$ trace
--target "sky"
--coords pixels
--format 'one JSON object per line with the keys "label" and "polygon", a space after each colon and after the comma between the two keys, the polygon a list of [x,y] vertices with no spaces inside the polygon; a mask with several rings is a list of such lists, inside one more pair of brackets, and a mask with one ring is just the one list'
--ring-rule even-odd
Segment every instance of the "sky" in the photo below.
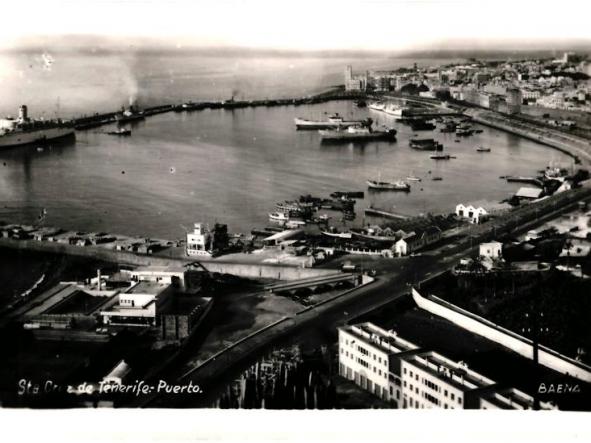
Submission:
{"label": "sky", "polygon": [[[458,48],[463,49],[527,47],[568,44],[572,40],[591,40],[591,0],[321,0],[69,0],[28,0],[5,2],[2,6],[3,21],[0,30],[0,48],[12,48],[44,38],[67,35],[109,37],[112,45],[146,41],[181,47],[235,46],[289,50],[401,50]],[[87,40],[73,37],[69,41],[73,46]]]}

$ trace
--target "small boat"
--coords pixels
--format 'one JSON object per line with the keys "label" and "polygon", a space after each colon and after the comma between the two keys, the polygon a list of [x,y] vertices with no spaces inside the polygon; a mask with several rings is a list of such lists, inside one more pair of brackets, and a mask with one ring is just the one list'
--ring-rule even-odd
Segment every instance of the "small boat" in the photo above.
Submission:
{"label": "small boat", "polygon": [[451,156],[448,154],[437,154],[435,155],[431,155],[430,158],[436,160],[448,160],[456,157]]}
{"label": "small boat", "polygon": [[335,232],[327,231],[321,231],[322,234],[330,237],[342,239],[351,239],[352,237],[352,233],[350,232],[339,232],[333,231]]}
{"label": "small boat", "polygon": [[384,103],[380,102],[373,102],[369,104],[368,107],[371,110],[380,111],[384,111],[386,105]]}
{"label": "small boat", "polygon": [[399,180],[395,182],[387,182],[376,180],[367,180],[366,182],[369,188],[373,190],[386,190],[399,191],[410,192],[410,185],[402,180]]}
{"label": "small boat", "polygon": [[486,148],[481,146],[476,149],[477,152],[491,152],[491,148]]}
{"label": "small boat", "polygon": [[130,136],[131,134],[131,130],[123,128],[119,128],[119,129],[107,132],[108,135],[123,136]]}
{"label": "small boat", "polygon": [[290,220],[285,223],[285,227],[290,228],[292,229],[301,227],[306,225],[306,222],[302,220]]}
{"label": "small boat", "polygon": [[437,177],[433,177],[432,180],[435,181],[442,181],[443,179],[442,177],[436,176]]}
{"label": "small boat", "polygon": [[411,181],[420,182],[423,180],[421,178],[414,175],[414,171],[413,173],[412,170],[410,175],[406,177],[407,181]]}
{"label": "small boat", "polygon": [[364,191],[336,191],[332,193],[331,192],[330,197],[335,198],[343,198],[341,197],[350,198],[364,198]]}
{"label": "small boat", "polygon": [[286,222],[289,220],[289,216],[286,214],[282,212],[273,212],[268,214],[269,218],[270,221],[281,222]]}
{"label": "small boat", "polygon": [[458,139],[455,140],[456,143],[460,143],[460,140]]}

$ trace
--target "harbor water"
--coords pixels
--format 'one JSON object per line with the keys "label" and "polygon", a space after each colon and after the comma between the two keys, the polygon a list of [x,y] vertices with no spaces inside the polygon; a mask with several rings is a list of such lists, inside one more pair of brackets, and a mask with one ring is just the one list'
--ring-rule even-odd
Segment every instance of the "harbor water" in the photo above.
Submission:
{"label": "harbor water", "polygon": [[[414,131],[384,114],[356,108],[352,102],[341,101],[314,105],[170,113],[153,116],[129,126],[132,131],[131,137],[118,137],[106,134],[110,127],[77,132],[77,140],[68,144],[5,150],[0,152],[0,220],[15,222],[34,222],[45,207],[45,225],[85,231],[89,230],[167,238],[181,238],[194,221],[227,223],[232,232],[249,232],[252,228],[265,226],[276,202],[297,198],[303,194],[326,196],[337,190],[365,190],[365,199],[356,202],[357,219],[348,225],[359,225],[377,220],[363,217],[363,209],[369,205],[410,215],[428,212],[452,212],[457,204],[480,200],[497,201],[511,196],[522,185],[498,179],[505,175],[534,175],[551,161],[570,166],[571,160],[566,155],[528,140],[486,127],[475,126],[483,132],[462,138],[436,131]],[[397,142],[374,141],[363,144],[321,145],[318,131],[295,131],[294,117],[324,119],[336,111],[347,118],[373,118],[376,125],[386,125],[398,129]],[[404,179],[411,174],[422,178],[422,182],[411,182],[411,193],[367,192],[366,180],[379,178],[383,180]],[[410,150],[408,140],[416,135],[422,138],[435,138],[443,143],[446,153],[456,157],[445,162],[430,159],[431,152]],[[478,146],[491,147],[490,153],[476,152]],[[337,226],[343,226],[337,213],[331,221]]]}

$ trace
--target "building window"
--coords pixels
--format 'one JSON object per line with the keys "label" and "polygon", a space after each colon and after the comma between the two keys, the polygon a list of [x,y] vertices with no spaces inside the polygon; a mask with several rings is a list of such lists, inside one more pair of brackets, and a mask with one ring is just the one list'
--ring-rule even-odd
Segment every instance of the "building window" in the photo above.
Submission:
{"label": "building window", "polygon": [[418,372],[415,376],[415,378],[418,382],[419,378]]}
{"label": "building window", "polygon": [[462,398],[460,397],[458,397],[458,403],[461,404],[462,404]]}
{"label": "building window", "polygon": [[405,368],[403,368],[403,373],[406,374],[407,373],[407,369]]}
{"label": "building window", "polygon": [[405,387],[407,386],[407,382],[405,380],[403,383],[404,388]]}
{"label": "building window", "polygon": [[444,390],[444,396],[447,397],[448,395],[448,391],[446,390]]}
{"label": "building window", "polygon": [[378,375],[382,376],[380,375],[382,375],[382,371],[380,370],[378,370]]}
{"label": "building window", "polygon": [[452,392],[450,396],[452,401],[453,400],[455,399],[455,394],[453,393]]}

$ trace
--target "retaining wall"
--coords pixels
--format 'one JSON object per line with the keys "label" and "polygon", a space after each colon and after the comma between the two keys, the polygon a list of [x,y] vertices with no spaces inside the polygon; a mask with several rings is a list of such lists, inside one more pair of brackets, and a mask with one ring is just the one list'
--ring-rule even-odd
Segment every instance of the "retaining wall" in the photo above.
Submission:
{"label": "retaining wall", "polygon": [[[427,298],[422,296],[417,290],[412,288],[412,296],[416,304],[421,308],[435,315],[442,317],[471,332],[486,338],[519,354],[529,359],[533,359],[533,345],[532,341],[485,319],[431,295]],[[540,364],[556,371],[586,382],[591,383],[591,367],[576,361],[549,348],[539,345],[538,350],[538,358]]]}

